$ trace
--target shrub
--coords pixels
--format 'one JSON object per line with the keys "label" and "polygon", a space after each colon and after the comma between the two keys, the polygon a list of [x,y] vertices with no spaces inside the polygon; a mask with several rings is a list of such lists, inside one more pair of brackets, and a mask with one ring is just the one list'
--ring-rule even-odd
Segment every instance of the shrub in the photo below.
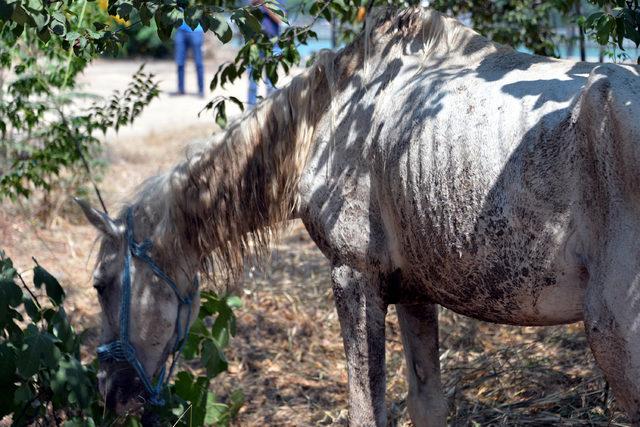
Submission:
{"label": "shrub", "polygon": [[[79,355],[83,333],[78,334],[69,321],[64,308],[65,291],[57,279],[37,263],[33,270],[33,291],[17,272],[11,260],[0,250],[0,387],[7,398],[0,399],[0,417],[10,415],[13,425],[44,425],[89,426],[115,421],[114,416],[105,413],[97,387],[97,360],[84,364]],[[145,416],[151,416],[162,425],[200,426],[205,425],[228,425],[242,405],[244,397],[240,391],[232,393],[227,403],[220,402],[208,388],[212,379],[227,369],[227,362],[223,352],[235,330],[234,309],[240,306],[239,298],[231,296],[219,296],[206,291],[201,294],[202,303],[200,313],[195,322],[184,351],[185,358],[191,360],[200,359],[203,368],[181,371],[176,374],[175,381],[165,392],[166,406],[149,410]],[[124,419],[129,425],[140,425],[141,421],[137,416],[129,416]]]}

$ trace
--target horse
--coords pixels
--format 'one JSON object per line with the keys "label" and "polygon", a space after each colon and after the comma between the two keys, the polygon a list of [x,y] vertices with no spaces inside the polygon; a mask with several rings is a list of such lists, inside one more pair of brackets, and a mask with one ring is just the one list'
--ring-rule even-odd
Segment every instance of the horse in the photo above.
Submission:
{"label": "horse", "polygon": [[554,325],[583,321],[588,342],[598,364],[633,425],[640,425],[640,148],[640,69],[636,66],[574,62],[526,54],[492,42],[454,20],[431,10],[414,7],[400,11],[384,8],[368,18],[362,34],[339,52],[323,52],[312,66],[203,145],[191,147],[179,165],[145,182],[114,220],[81,201],[83,211],[102,236],[93,279],[102,308],[102,355],[100,386],[108,407],[126,411],[137,394],[155,394],[145,383],[164,374],[165,362],[198,310],[196,274],[221,274],[231,281],[241,272],[245,257],[264,254],[287,220],[300,218],[314,241],[330,262],[332,285],[346,353],[350,424],[358,426],[385,426],[385,317],[389,304],[396,305],[407,368],[409,415],[416,426],[445,425],[448,407],[440,385],[437,304],[479,320],[515,325]]}

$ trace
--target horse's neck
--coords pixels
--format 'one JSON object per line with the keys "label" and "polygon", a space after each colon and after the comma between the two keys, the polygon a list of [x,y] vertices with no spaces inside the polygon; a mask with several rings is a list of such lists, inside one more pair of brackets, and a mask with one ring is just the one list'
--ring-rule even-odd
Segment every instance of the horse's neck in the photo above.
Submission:
{"label": "horse's neck", "polygon": [[298,202],[298,182],[306,161],[315,125],[328,101],[320,87],[326,80],[317,66],[294,79],[286,88],[277,92],[235,123],[215,141],[190,156],[170,173],[170,209],[176,235],[183,239],[182,246],[190,248],[205,265],[211,260],[211,253],[215,251],[224,266],[233,271],[242,266],[242,259],[247,251],[265,249],[274,227],[292,217]]}

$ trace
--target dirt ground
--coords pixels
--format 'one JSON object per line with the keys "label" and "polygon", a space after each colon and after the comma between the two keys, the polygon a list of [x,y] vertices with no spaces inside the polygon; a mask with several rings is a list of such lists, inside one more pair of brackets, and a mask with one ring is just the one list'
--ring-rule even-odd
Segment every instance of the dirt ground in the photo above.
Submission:
{"label": "dirt ground", "polygon": [[[346,425],[347,396],[345,364],[338,324],[330,288],[328,263],[310,239],[301,223],[295,221],[274,249],[271,257],[262,268],[247,268],[242,295],[244,306],[238,312],[238,333],[229,350],[230,369],[213,387],[222,400],[234,389],[242,389],[247,400],[235,424],[241,426],[291,426]],[[443,309],[441,313],[441,359],[445,392],[450,404],[450,425],[628,425],[616,406],[603,378],[588,350],[581,324],[543,328],[500,326],[471,320]],[[24,271],[32,266],[31,256],[59,277],[69,295],[66,305],[72,321],[79,330],[87,329],[87,358],[96,342],[98,330],[98,306],[90,281],[96,232],[84,223],[70,199],[64,196],[58,214],[44,226],[34,213],[39,207],[33,203],[14,205],[5,202],[0,209],[0,245]],[[164,93],[133,127],[107,137],[105,159],[108,165],[100,186],[112,212],[147,177],[168,167],[180,158],[182,148],[188,143],[207,137],[216,130],[209,115],[196,116],[205,101],[192,96],[171,97]],[[387,324],[388,405],[391,425],[410,426],[405,401],[404,362],[395,314],[392,307]],[[99,61],[89,69],[83,78],[87,90],[104,95],[124,86],[139,64],[134,62]],[[158,75],[163,91],[174,90],[173,64],[169,62],[147,63],[147,69]],[[228,90],[243,98],[246,85],[245,80]],[[189,91],[195,92],[192,69],[187,69]],[[213,62],[206,64],[211,74],[218,66]]]}

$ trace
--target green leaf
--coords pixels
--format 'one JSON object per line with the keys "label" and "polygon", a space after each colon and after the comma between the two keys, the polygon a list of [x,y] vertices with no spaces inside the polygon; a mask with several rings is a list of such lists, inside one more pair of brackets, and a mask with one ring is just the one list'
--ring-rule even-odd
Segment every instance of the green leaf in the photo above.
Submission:
{"label": "green leaf", "polygon": [[36,25],[38,31],[40,31],[46,27],[46,26],[49,22],[49,15],[45,13],[37,13],[32,15],[32,17]]}
{"label": "green leaf", "polygon": [[232,392],[230,398],[230,414],[233,419],[239,412],[245,401],[245,395],[241,389],[237,389]]}
{"label": "green leaf", "polygon": [[39,290],[44,283],[46,290],[48,296],[54,304],[59,305],[63,302],[65,295],[64,291],[57,280],[48,272],[39,265],[34,268],[34,284]]}
{"label": "green leaf", "polygon": [[151,19],[153,17],[153,13],[150,9],[148,4],[142,4],[138,10],[141,21],[143,25],[148,26],[150,25]]}
{"label": "green leaf", "polygon": [[220,373],[226,371],[228,367],[228,363],[224,355],[214,340],[208,339],[202,343],[202,356],[201,360],[206,368],[208,378],[215,378]]}
{"label": "green leaf", "polygon": [[239,107],[241,111],[244,111],[244,105],[238,98],[231,96],[228,99]]}
{"label": "green leaf", "polygon": [[46,43],[50,40],[51,36],[51,34],[48,28],[43,28],[40,32],[39,30],[37,34],[38,38],[43,42]]}
{"label": "green leaf", "polygon": [[29,383],[24,383],[18,387],[14,394],[14,402],[19,405],[30,401],[33,397],[33,393],[30,387],[29,388]]}
{"label": "green leaf", "polygon": [[124,422],[124,427],[142,427],[142,424],[140,420],[135,417],[131,416],[127,417],[125,424]]}
{"label": "green leaf", "polygon": [[229,307],[233,309],[237,309],[242,307],[242,300],[237,296],[233,295],[226,297],[226,303]]}
{"label": "green leaf", "polygon": [[187,340],[183,349],[182,355],[186,360],[190,360],[196,357],[199,353],[199,346],[201,342],[204,338],[211,337],[211,335],[209,331],[206,327],[202,319],[203,318],[198,317],[194,322],[190,329],[189,334]]}
{"label": "green leaf", "polygon": [[128,20],[131,13],[133,9],[133,5],[131,3],[125,2],[121,2],[123,3],[120,3],[117,9],[117,15],[121,18],[125,20]]}
{"label": "green leaf", "polygon": [[96,425],[94,419],[91,417],[84,418],[78,417],[74,417],[64,422],[63,426],[66,427],[95,427]]}
{"label": "green leaf", "polygon": [[25,295],[23,298],[23,303],[26,312],[33,321],[36,322],[40,321],[41,317],[41,313],[40,310],[30,296]]}
{"label": "green leaf", "polygon": [[185,400],[189,400],[192,396],[191,391],[193,380],[193,375],[186,371],[181,371],[176,374],[176,378],[174,384],[174,392]]}
{"label": "green leaf", "polygon": [[67,356],[60,361],[59,367],[51,380],[51,387],[54,393],[66,396],[68,402],[77,403],[82,407],[88,407],[94,398],[96,391],[93,381],[86,368],[80,361],[70,356]]}
{"label": "green leaf", "polygon": [[66,313],[61,306],[58,311],[53,315],[49,321],[49,332],[53,334],[60,342],[64,351],[68,353],[74,353],[80,350],[77,346],[78,342],[75,333],[67,318]]}
{"label": "green leaf", "polygon": [[159,37],[162,41],[166,42],[170,41],[173,29],[172,25],[168,25],[162,22],[162,18],[160,14],[156,13],[154,17],[156,23],[157,29],[157,33]]}
{"label": "green leaf", "polygon": [[209,392],[206,409],[206,415],[204,421],[206,425],[219,425],[223,424],[227,417],[229,410],[228,406],[220,402],[216,402],[216,398],[213,393]]}
{"label": "green leaf", "polygon": [[282,10],[282,6],[276,1],[271,0],[267,0],[263,3],[266,8],[267,8],[274,13],[279,16],[284,24],[288,24],[290,22],[288,22],[286,14],[284,10]]}
{"label": "green leaf", "polygon": [[13,11],[12,20],[21,25],[29,24],[30,25],[34,24],[34,23],[30,15],[21,5],[17,5]]}
{"label": "green leaf", "polygon": [[56,11],[55,11],[51,13],[51,18],[54,20],[63,24],[66,23],[66,18],[63,13]]}
{"label": "green leaf", "polygon": [[222,128],[225,128],[227,123],[226,113],[225,108],[225,101],[221,101],[217,106],[217,110],[215,120],[218,125]]}
{"label": "green leaf", "polygon": [[220,312],[224,304],[216,294],[212,292],[208,291],[203,291],[200,296],[201,302],[200,313],[205,316],[209,316],[214,315]]}
{"label": "green leaf", "polygon": [[16,368],[16,351],[12,344],[3,341],[0,345],[0,387],[4,388],[10,384],[14,383],[15,372]]}
{"label": "green leaf", "polygon": [[205,377],[198,377],[196,380],[190,373],[182,371],[177,374],[174,387],[174,391],[179,397],[192,404],[192,410],[191,425],[198,426],[204,425],[207,407],[209,380]]}
{"label": "green leaf", "polygon": [[624,50],[623,46],[623,42],[625,34],[624,27],[624,18],[620,17],[618,17],[615,21],[616,25],[615,26],[616,36],[618,47],[622,50]]}
{"label": "green leaf", "polygon": [[212,15],[204,15],[204,22],[207,28],[213,31],[221,42],[226,44],[231,40],[233,35],[232,31],[225,18],[222,14],[216,13]]}
{"label": "green leaf", "polygon": [[67,33],[65,38],[69,43],[73,43],[75,41],[81,36],[80,33],[73,31],[68,33]]}
{"label": "green leaf", "polygon": [[13,280],[8,278],[11,276],[11,270],[15,273],[16,270],[10,269],[7,271],[3,272],[3,276],[0,280],[0,328],[7,328],[13,325],[13,319],[21,319],[20,314],[11,307],[18,307],[22,301],[22,290],[17,286]]}
{"label": "green leaf", "polygon": [[5,1],[0,1],[0,19],[5,20],[9,20],[12,16],[14,12],[15,7],[15,3],[13,3]]}
{"label": "green leaf", "polygon": [[187,7],[184,13],[184,19],[186,23],[191,29],[195,30],[198,25],[199,25],[201,20],[203,20],[203,12],[201,8],[197,7]]}
{"label": "green leaf", "polygon": [[623,24],[624,30],[624,35],[636,44],[637,48],[640,44],[640,33],[632,21],[631,23],[629,19],[625,19]]}
{"label": "green leaf", "polygon": [[230,394],[228,405],[217,401],[216,396],[210,391],[207,402],[207,414],[205,418],[205,425],[229,425],[232,420],[236,418],[239,411],[244,403],[245,397],[241,390],[236,390]]}
{"label": "green leaf", "polygon": [[231,319],[233,319],[233,314],[229,308],[225,306],[223,310],[221,310],[216,319],[211,329],[214,338],[219,348],[224,348],[228,345],[232,322]]}
{"label": "green leaf", "polygon": [[604,16],[604,13],[599,11],[592,14],[588,17],[584,24],[584,27],[588,29],[592,27],[595,21],[599,19],[603,16]]}
{"label": "green leaf", "polygon": [[[22,290],[17,286],[13,280],[6,277],[0,279],[0,308],[3,306],[18,307],[22,301]],[[8,272],[7,276],[10,274]]]}
{"label": "green leaf", "polygon": [[238,26],[245,39],[250,39],[253,35],[261,32],[261,27],[260,23],[256,17],[246,9],[237,9],[231,16],[231,18]]}
{"label": "green leaf", "polygon": [[18,373],[26,379],[37,373],[41,366],[46,367],[51,369],[55,369],[61,356],[59,349],[55,345],[55,338],[46,332],[40,332],[34,324],[29,324],[25,332],[24,343],[18,355],[16,362]]}

